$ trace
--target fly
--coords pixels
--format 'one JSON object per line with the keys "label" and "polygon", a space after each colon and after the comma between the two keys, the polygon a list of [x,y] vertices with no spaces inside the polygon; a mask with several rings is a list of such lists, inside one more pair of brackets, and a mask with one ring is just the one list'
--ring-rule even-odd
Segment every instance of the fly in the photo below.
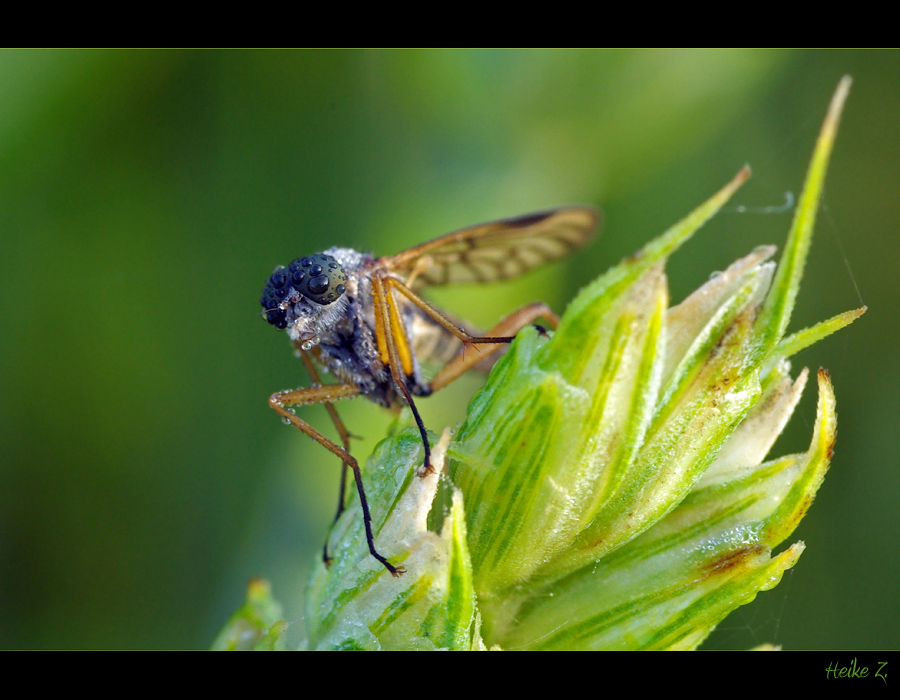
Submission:
{"label": "fly", "polygon": [[[597,229],[599,212],[589,207],[566,207],[469,227],[445,235],[391,256],[378,258],[347,248],[334,248],[295,260],[287,267],[278,267],[268,280],[261,299],[263,317],[276,328],[286,330],[315,386],[274,393],[268,403],[282,418],[343,460],[337,519],[343,511],[347,469],[352,470],[361,503],[369,552],[396,577],[406,570],[392,564],[375,549],[371,518],[358,463],[350,453],[350,435],[332,404],[337,400],[362,395],[387,408],[411,407],[424,448],[423,476],[433,470],[427,432],[413,400],[437,392],[508,344],[522,328],[543,317],[555,329],[559,319],[544,303],[533,303],[510,314],[483,336],[469,334],[456,320],[419,297],[419,291],[427,286],[457,283],[488,283],[517,276],[539,265],[560,258],[587,243]],[[292,406],[324,403],[342,443],[338,445],[293,413]],[[434,378],[426,382],[419,365],[424,361],[443,365]],[[318,369],[324,368],[338,380],[335,384],[322,384]],[[483,346],[480,353],[464,351],[470,345]],[[327,545],[323,557],[328,562]]]}

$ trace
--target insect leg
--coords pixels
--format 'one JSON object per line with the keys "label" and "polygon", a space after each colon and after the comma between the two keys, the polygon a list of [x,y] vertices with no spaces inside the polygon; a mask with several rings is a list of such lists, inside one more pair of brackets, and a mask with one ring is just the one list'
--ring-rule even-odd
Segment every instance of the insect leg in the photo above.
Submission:
{"label": "insect leg", "polygon": [[[491,330],[491,336],[477,337],[471,335],[453,323],[426,301],[397,279],[392,277],[387,277],[385,281],[389,287],[395,289],[406,297],[439,324],[462,341],[464,345],[473,344],[499,344],[511,342],[514,336],[494,336],[493,334],[502,332],[503,322]],[[538,304],[540,306],[552,315],[552,313],[546,305]],[[515,328],[516,332],[529,322],[526,322]],[[546,314],[538,313],[533,319]],[[520,312],[514,312],[509,318]],[[553,316],[558,322],[558,317]],[[527,309],[531,307],[523,307]]]}
{"label": "insect leg", "polygon": [[358,395],[360,392],[357,386],[349,384],[338,384],[277,392],[269,398],[269,406],[295,427],[337,456],[353,471],[362,509],[368,548],[372,556],[386,567],[393,576],[397,577],[406,570],[402,567],[395,567],[376,551],[372,530],[370,512],[364,489],[359,465],[348,451],[327,438],[310,425],[293,414],[288,408],[295,405],[306,405],[329,402]]}
{"label": "insect leg", "polygon": [[411,346],[395,300],[389,289],[385,288],[384,280],[381,275],[372,275],[372,288],[376,313],[376,338],[382,358],[387,360],[394,383],[404,397],[412,412],[420,433],[424,448],[424,469],[419,476],[433,472],[430,457],[431,452],[425,427],[413,400],[411,393],[404,378],[412,375],[414,370]]}
{"label": "insect leg", "polygon": [[[544,303],[534,303],[519,309],[506,317],[488,332],[489,336],[478,338],[469,337],[465,342],[486,344],[486,354],[477,355],[473,353],[465,354],[464,349],[458,355],[445,365],[431,381],[430,388],[436,391],[446,386],[470,369],[503,347],[503,343],[509,343],[521,329],[542,317],[547,320],[552,328],[556,328],[560,318]],[[501,338],[493,336],[508,336]]]}
{"label": "insect leg", "polygon": [[[324,405],[340,437],[345,451],[350,453],[350,435],[338,414],[332,402],[324,401]],[[348,463],[342,460],[338,505],[334,519],[336,523],[344,509]],[[298,351],[305,368],[313,383],[317,385],[322,385],[321,379],[313,361],[308,352],[300,348],[298,343]],[[323,560],[327,567],[331,560],[327,548],[327,538],[323,548]]]}

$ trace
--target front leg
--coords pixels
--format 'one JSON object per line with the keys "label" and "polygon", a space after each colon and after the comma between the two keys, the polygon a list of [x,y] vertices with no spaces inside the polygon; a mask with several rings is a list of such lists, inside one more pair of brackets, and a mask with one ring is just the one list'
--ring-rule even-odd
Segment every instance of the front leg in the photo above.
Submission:
{"label": "front leg", "polygon": [[269,400],[269,406],[285,420],[337,456],[353,471],[363,513],[367,544],[371,555],[382,564],[396,578],[406,571],[404,567],[396,567],[376,551],[372,530],[370,511],[364,489],[359,465],[349,452],[329,439],[288,409],[292,406],[331,402],[340,399],[359,395],[360,391],[357,386],[349,384],[339,384],[284,391],[273,394]]}
{"label": "front leg", "polygon": [[[331,401],[323,401],[324,405],[340,437],[345,451],[349,453],[350,449],[350,435]],[[321,386],[322,382],[315,365],[309,352],[302,349],[298,341],[295,345],[306,370],[314,384]],[[334,520],[336,523],[344,509],[346,489],[346,477],[348,464],[342,461],[338,504]],[[328,554],[326,541],[323,550],[323,560],[327,567],[331,559]]]}

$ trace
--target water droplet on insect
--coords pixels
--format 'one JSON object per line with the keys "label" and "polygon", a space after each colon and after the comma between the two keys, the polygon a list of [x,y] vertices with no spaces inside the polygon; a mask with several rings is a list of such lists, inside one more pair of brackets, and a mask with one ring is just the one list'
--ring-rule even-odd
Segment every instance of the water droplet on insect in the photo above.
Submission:
{"label": "water droplet on insect", "polygon": [[289,418],[283,416],[282,421],[285,425],[291,425],[291,422]]}

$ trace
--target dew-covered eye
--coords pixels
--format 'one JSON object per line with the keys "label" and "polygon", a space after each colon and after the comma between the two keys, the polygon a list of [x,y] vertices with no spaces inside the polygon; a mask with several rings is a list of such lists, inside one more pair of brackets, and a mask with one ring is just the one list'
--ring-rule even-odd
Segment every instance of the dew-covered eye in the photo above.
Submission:
{"label": "dew-covered eye", "polygon": [[269,279],[269,285],[274,288],[279,289],[284,287],[288,280],[285,274],[280,271],[277,271],[271,275]]}
{"label": "dew-covered eye", "polygon": [[260,300],[262,307],[266,310],[270,310],[278,307],[281,301],[281,296],[272,288],[267,286],[263,293],[263,295]]}
{"label": "dew-covered eye", "polygon": [[309,280],[307,289],[310,294],[317,295],[322,295],[328,290],[329,282],[329,278],[324,275],[320,275]]}
{"label": "dew-covered eye", "polygon": [[287,320],[284,311],[279,308],[288,289],[286,289],[287,280],[285,276],[282,272],[276,270],[270,277],[260,299],[260,303],[264,310],[264,318],[271,324],[280,329],[286,328]]}
{"label": "dew-covered eye", "polygon": [[285,312],[279,309],[269,310],[266,316],[266,320],[280,330],[284,329],[287,325],[287,322]]}
{"label": "dew-covered eye", "polygon": [[317,254],[300,260],[300,267],[306,268],[305,275],[292,275],[293,286],[304,296],[321,305],[331,304],[343,295],[346,289],[347,276],[342,267],[333,256],[325,254]]}

